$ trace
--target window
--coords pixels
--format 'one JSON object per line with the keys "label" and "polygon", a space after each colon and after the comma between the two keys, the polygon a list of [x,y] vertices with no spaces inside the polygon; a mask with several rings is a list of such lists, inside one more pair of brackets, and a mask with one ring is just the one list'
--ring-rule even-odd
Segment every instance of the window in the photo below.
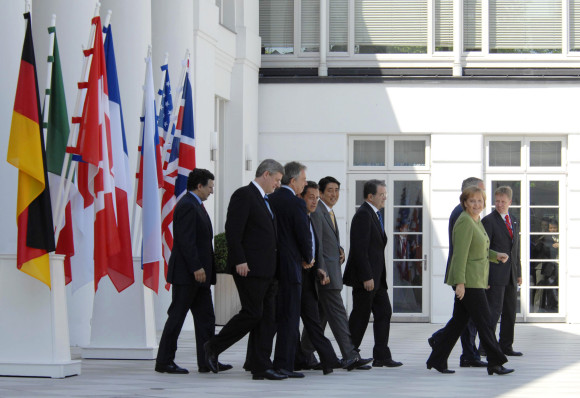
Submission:
{"label": "window", "polygon": [[259,5],[260,22],[259,25],[259,32],[262,39],[262,54],[274,54],[281,55],[294,53],[294,4],[293,0],[260,0]]}
{"label": "window", "polygon": [[435,0],[435,51],[453,51],[453,0]]}
{"label": "window", "polygon": [[349,0],[334,0],[329,2],[329,52],[348,52],[348,10]]}
{"label": "window", "polygon": [[561,141],[532,141],[530,144],[530,166],[535,167],[561,167]]}
{"label": "window", "polygon": [[569,37],[570,41],[570,51],[580,51],[580,0],[569,0],[569,15],[570,33]]}
{"label": "window", "polygon": [[394,140],[394,166],[425,166],[425,141],[416,141]]}
{"label": "window", "polygon": [[350,167],[361,170],[391,170],[404,171],[427,170],[429,167],[429,139],[423,136],[408,136],[404,137],[396,136],[392,136],[388,137],[382,136],[375,137],[371,136],[351,136],[349,139],[350,157]]}
{"label": "window", "polygon": [[385,166],[385,140],[354,140],[353,159],[353,166]]}
{"label": "window", "polygon": [[505,166],[509,167],[514,166],[521,166],[521,141],[489,141],[489,166]]}
{"label": "window", "polygon": [[464,51],[481,51],[482,45],[482,0],[464,0],[463,9],[464,27],[463,25],[464,35]]}
{"label": "window", "polygon": [[301,52],[319,52],[320,46],[320,0],[301,0]]}
{"label": "window", "polygon": [[536,171],[541,168],[549,168],[548,170],[552,171],[556,168],[561,170],[565,165],[565,140],[552,137],[551,139],[532,138],[518,139],[501,139],[490,138],[488,141],[488,153],[487,166],[491,168],[498,167],[507,167],[518,168],[521,170],[532,170]]}

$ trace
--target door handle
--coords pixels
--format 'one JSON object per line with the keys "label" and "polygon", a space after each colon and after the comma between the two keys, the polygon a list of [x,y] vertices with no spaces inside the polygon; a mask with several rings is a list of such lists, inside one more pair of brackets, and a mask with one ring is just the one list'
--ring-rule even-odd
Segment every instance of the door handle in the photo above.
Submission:
{"label": "door handle", "polygon": [[424,271],[427,271],[427,256],[425,253],[423,261],[424,265]]}

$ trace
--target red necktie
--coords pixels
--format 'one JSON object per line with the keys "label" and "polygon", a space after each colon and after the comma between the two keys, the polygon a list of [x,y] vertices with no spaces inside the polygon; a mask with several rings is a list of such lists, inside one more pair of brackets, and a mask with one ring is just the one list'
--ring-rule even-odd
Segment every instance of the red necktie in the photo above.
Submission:
{"label": "red necktie", "polygon": [[506,214],[505,219],[505,223],[511,238],[513,239],[513,231],[510,222],[509,215]]}

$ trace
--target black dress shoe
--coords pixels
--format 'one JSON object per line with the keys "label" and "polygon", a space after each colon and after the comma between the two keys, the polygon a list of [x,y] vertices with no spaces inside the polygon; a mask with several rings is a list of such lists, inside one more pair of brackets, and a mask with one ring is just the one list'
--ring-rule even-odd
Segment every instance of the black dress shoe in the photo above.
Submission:
{"label": "black dress shoe", "polygon": [[[232,365],[228,364],[223,364],[218,362],[218,371],[221,372],[226,371],[232,369]],[[210,368],[207,366],[199,366],[198,368],[198,372],[201,373],[208,373],[210,372]]]}
{"label": "black dress shoe", "polygon": [[333,373],[333,368],[324,368],[322,369],[323,371],[323,375],[327,375],[331,373]]}
{"label": "black dress shoe", "polygon": [[493,375],[494,373],[500,375],[505,375],[514,372],[514,369],[510,369],[506,368],[501,365],[496,365],[494,366],[488,367],[487,370],[488,375]]}
{"label": "black dress shoe", "polygon": [[429,337],[431,338],[428,338],[428,343],[431,348],[433,348],[435,344],[435,341],[433,337]]}
{"label": "black dress shoe", "polygon": [[484,367],[488,366],[488,363],[480,360],[474,359],[472,360],[460,359],[460,367]]}
{"label": "black dress shoe", "polygon": [[354,358],[356,359],[354,363],[348,367],[345,368],[349,371],[350,371],[354,369],[357,369],[368,364],[369,363],[374,359],[370,358],[362,358],[358,357],[360,358]]}
{"label": "black dress shoe", "polygon": [[372,364],[373,367],[399,367],[403,365],[401,362],[394,361],[393,359],[382,359],[384,360],[375,359]]}
{"label": "black dress shoe", "polygon": [[360,366],[355,369],[357,370],[371,370],[372,368],[372,366],[370,365],[362,365],[364,366]]}
{"label": "black dress shoe", "polygon": [[293,371],[289,371],[285,369],[279,369],[275,371],[277,372],[277,373],[288,377],[289,378],[303,378],[306,376],[302,373]]}
{"label": "black dress shoe", "polygon": [[358,360],[358,358],[354,357],[355,358],[346,359],[342,359],[341,364],[343,369],[345,369],[349,371],[353,370],[356,366],[356,364]]}
{"label": "black dress shoe", "polygon": [[252,379],[255,380],[262,380],[266,379],[271,380],[281,380],[286,379],[289,377],[288,376],[281,374],[278,373],[272,369],[268,369],[262,372],[257,372],[252,374]]}
{"label": "black dress shoe", "polygon": [[216,352],[212,350],[210,346],[209,345],[209,341],[205,343],[203,347],[205,352],[205,356],[206,362],[210,370],[214,373],[218,373],[219,367],[218,356]]}
{"label": "black dress shoe", "polygon": [[323,369],[321,363],[317,361],[312,361],[314,362],[296,364],[295,366],[295,370],[297,371],[304,370],[319,370]]}
{"label": "black dress shoe", "polygon": [[523,354],[524,353],[515,351],[512,349],[508,349],[510,350],[503,350],[504,355],[509,356],[523,356]]}
{"label": "black dress shoe", "polygon": [[186,368],[182,368],[177,365],[172,361],[170,364],[164,364],[156,363],[155,370],[155,371],[160,373],[179,374],[188,374],[189,372]]}
{"label": "black dress shoe", "polygon": [[427,369],[429,369],[429,370],[433,368],[437,370],[439,372],[443,374],[451,374],[455,373],[455,371],[447,368],[441,368],[433,365],[427,364]]}

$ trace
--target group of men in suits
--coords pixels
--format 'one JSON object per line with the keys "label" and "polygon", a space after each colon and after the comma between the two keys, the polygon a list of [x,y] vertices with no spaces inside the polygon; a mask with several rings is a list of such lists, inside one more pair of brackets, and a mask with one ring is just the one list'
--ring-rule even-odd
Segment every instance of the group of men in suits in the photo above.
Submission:
{"label": "group of men in suits", "polygon": [[[504,263],[490,263],[488,283],[489,287],[486,291],[486,296],[491,315],[492,327],[494,331],[501,316],[499,345],[506,356],[522,356],[522,352],[514,351],[513,347],[517,300],[517,288],[522,284],[519,235],[520,231],[517,221],[508,211],[512,203],[513,191],[509,186],[499,186],[494,193],[495,210],[482,219],[482,223],[490,240],[490,249],[499,252],[508,253],[509,259]],[[480,358],[486,354],[482,347],[478,348],[475,343],[477,332],[474,322],[470,320],[467,326],[461,335],[461,340],[463,352],[460,358],[460,367],[487,367],[487,363]],[[453,252],[452,234],[454,225],[463,210],[459,203],[451,213],[448,226],[449,242],[449,252],[445,279],[446,281]],[[471,177],[464,180],[461,187],[462,191],[471,186],[476,186],[485,190],[484,181],[475,177]],[[433,334],[427,341],[432,347],[439,337],[443,328]]]}
{"label": "group of men in suits", "polygon": [[[196,169],[189,174],[188,192],[177,204],[174,214],[174,246],[169,263],[168,282],[173,284],[172,301],[160,343],[155,369],[159,372],[185,374],[187,370],[176,365],[174,361],[178,338],[187,312],[191,310],[194,320],[199,373],[226,371],[232,366],[218,362],[218,355],[249,333],[245,370],[250,371],[254,380],[276,380],[305,377],[300,369],[320,369],[327,375],[337,368],[349,370],[375,367],[395,367],[403,365],[392,359],[388,343],[392,310],[387,291],[384,250],[387,242],[382,211],[386,198],[386,184],[377,180],[368,181],[364,187],[364,201],[352,220],[350,252],[343,279],[341,268],[345,258],[333,209],[339,197],[340,183],[332,177],[322,178],[319,184],[306,180],[306,166],[292,161],[284,166],[273,159],[266,159],[257,168],[255,178],[250,184],[235,191],[230,200],[225,226],[228,251],[228,264],[238,291],[242,309],[216,334],[210,284],[215,283],[211,222],[202,204],[213,191],[214,177],[208,170]],[[372,358],[361,358],[359,348],[372,312],[374,319],[375,344]],[[341,295],[343,283],[353,287],[353,310],[348,318]],[[342,359],[338,358],[323,331],[329,323],[341,351]],[[300,318],[305,326],[301,342],[299,331]],[[271,360],[273,340],[277,335],[273,361]],[[314,350],[319,354],[320,362],[313,355]]]}

